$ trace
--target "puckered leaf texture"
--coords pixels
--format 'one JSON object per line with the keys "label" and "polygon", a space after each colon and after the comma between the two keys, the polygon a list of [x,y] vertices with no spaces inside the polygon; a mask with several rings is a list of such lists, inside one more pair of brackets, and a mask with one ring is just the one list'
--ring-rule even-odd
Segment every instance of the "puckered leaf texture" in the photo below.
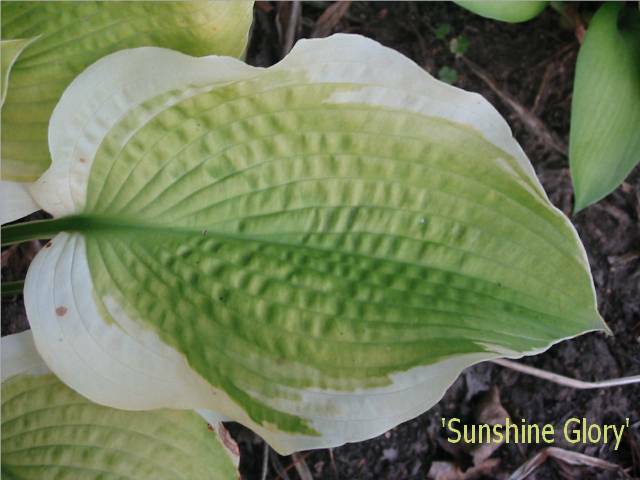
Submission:
{"label": "puckered leaf texture", "polygon": [[605,327],[597,312],[587,260],[575,231],[565,216],[551,205],[503,119],[483,98],[439,82],[402,55],[359,36],[339,35],[326,39],[299,42],[287,58],[270,69],[257,69],[228,58],[197,59],[162,49],[135,49],[114,54],[89,68],[67,89],[52,119],[54,165],[34,189],[40,203],[57,216],[68,216],[65,230],[35,259],[26,281],[26,304],[38,348],[55,373],[89,398],[121,408],[210,408],[252,427],[282,453],[370,438],[430,408],[464,367],[486,359],[535,353],[562,339]]}
{"label": "puckered leaf texture", "polygon": [[31,333],[27,332],[2,338],[2,478],[14,480],[68,480],[99,480],[134,479],[144,480],[207,479],[237,479],[237,457],[227,451],[224,443],[215,431],[195,412],[163,410],[148,412],[129,412],[94,404],[65,385],[45,367],[35,350]]}
{"label": "puckered leaf texture", "polygon": [[[124,48],[154,46],[170,48],[197,56],[212,54],[239,56],[245,49],[249,27],[252,19],[252,2],[235,1],[148,2],[102,2],[98,1],[50,2],[3,1],[1,6],[2,58],[2,143],[1,147],[2,167],[2,180],[35,181],[51,163],[47,143],[47,131],[49,118],[61,94],[75,76],[101,57]],[[4,67],[9,61],[12,65],[10,71]]]}

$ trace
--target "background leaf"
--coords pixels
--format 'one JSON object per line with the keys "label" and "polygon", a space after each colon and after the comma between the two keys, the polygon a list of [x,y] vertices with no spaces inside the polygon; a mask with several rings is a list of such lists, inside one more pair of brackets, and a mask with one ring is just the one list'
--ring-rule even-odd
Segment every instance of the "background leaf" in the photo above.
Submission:
{"label": "background leaf", "polygon": [[621,15],[622,3],[612,2],[603,4],[591,21],[578,55],[572,102],[570,142],[570,165],[575,193],[575,212],[580,210],[609,194],[620,184],[640,160],[640,14],[634,6]]}
{"label": "background leaf", "polygon": [[451,30],[451,27],[449,23],[442,23],[440,24],[439,24],[435,31],[436,38],[443,40],[450,32]]}
{"label": "background leaf", "polygon": [[[53,116],[54,166],[37,185],[39,202],[59,216],[70,215],[68,233],[59,234],[36,258],[25,281],[25,302],[38,347],[51,368],[65,381],[93,400],[129,408],[211,408],[252,427],[281,452],[339,444],[372,437],[432,406],[464,367],[489,358],[535,353],[562,339],[605,326],[598,314],[586,256],[569,221],[549,203],[528,162],[500,115],[481,97],[439,82],[400,54],[359,36],[338,35],[325,39],[299,42],[287,58],[270,69],[257,69],[225,57],[197,59],[159,49],[134,49],[106,58],[82,74],[65,93]],[[95,77],[104,79],[100,89],[92,88]],[[159,66],[151,76],[147,64]]]}
{"label": "background leaf", "polygon": [[501,0],[497,1],[487,0],[457,0],[455,3],[472,12],[487,18],[512,23],[524,22],[536,17],[545,9],[548,3],[547,1],[519,1]]}
{"label": "background leaf", "polygon": [[252,18],[252,2],[244,1],[222,2],[205,1],[183,2],[38,2],[2,1],[2,41],[39,37],[20,54],[11,71],[6,98],[2,110],[2,180],[33,181],[45,171],[50,162],[47,140],[47,128],[50,115],[62,92],[74,77],[95,61],[108,54],[124,48],[150,45],[170,48],[194,55],[217,54],[239,56],[245,49],[248,31]]}
{"label": "background leaf", "polygon": [[127,412],[91,403],[65,385],[46,369],[34,348],[31,331],[2,338],[2,477],[14,479],[114,479],[118,478],[153,479],[236,479],[238,475],[232,454],[226,450],[221,440],[200,416],[193,412],[179,411]]}

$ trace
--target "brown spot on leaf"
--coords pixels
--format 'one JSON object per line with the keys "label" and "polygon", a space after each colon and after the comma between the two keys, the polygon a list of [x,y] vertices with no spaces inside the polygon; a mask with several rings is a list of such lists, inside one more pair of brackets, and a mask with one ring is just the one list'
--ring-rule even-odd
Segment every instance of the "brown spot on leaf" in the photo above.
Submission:
{"label": "brown spot on leaf", "polygon": [[81,157],[80,160],[79,158],[80,163],[86,163],[86,159]]}
{"label": "brown spot on leaf", "polygon": [[63,316],[67,313],[68,309],[66,307],[62,306],[58,307],[57,307],[55,311],[58,316]]}

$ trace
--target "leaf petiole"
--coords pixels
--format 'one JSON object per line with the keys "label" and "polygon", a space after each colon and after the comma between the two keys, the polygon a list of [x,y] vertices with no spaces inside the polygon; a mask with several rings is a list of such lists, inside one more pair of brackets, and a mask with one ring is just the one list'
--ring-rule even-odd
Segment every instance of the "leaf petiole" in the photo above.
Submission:
{"label": "leaf petiole", "polygon": [[56,234],[64,230],[69,230],[76,226],[77,220],[75,217],[66,217],[62,218],[50,219],[18,223],[2,226],[0,232],[2,246],[6,246],[31,240],[44,239],[50,238]]}

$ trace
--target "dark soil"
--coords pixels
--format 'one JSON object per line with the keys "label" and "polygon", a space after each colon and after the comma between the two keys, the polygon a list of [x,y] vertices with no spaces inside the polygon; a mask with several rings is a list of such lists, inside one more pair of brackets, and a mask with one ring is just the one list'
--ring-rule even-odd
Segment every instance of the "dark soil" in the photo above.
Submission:
{"label": "dark soil", "polygon": [[[444,66],[457,70],[456,86],[481,93],[504,115],[533,164],[552,202],[567,214],[572,212],[572,192],[567,159],[504,100],[506,95],[525,107],[530,119],[536,117],[561,144],[568,144],[571,95],[575,61],[579,46],[575,25],[550,8],[530,23],[511,25],[480,18],[450,3],[354,2],[336,24],[330,31],[363,34],[403,53],[434,75]],[[537,424],[553,423],[558,433],[567,417],[586,417],[590,422],[619,424],[629,417],[632,426],[616,453],[608,446],[555,444],[620,466],[619,470],[607,470],[574,466],[550,458],[527,479],[640,478],[640,385],[582,391],[564,387],[487,363],[469,368],[449,390],[441,402],[426,413],[374,439],[329,450],[302,452],[296,457],[279,457],[269,450],[267,479],[306,479],[298,471],[304,463],[315,479],[426,479],[434,461],[451,462],[464,470],[473,464],[466,450],[450,448],[440,418],[458,417],[471,423],[480,400],[493,386],[498,389],[502,405],[514,420],[522,418]],[[640,374],[640,169],[636,169],[623,185],[608,197],[572,218],[587,249],[599,298],[599,309],[615,335],[589,334],[562,343],[537,356],[524,359],[523,363],[588,381]],[[292,6],[259,1],[247,62],[264,67],[282,58],[284,38]],[[265,451],[263,441],[246,429],[234,424],[229,426],[242,451],[241,470],[244,479],[260,479]],[[508,478],[511,473],[545,447],[541,445],[503,445],[491,456],[500,462],[483,476],[470,476],[464,478]],[[2,334],[14,333],[27,327],[21,297],[2,299]],[[295,38],[311,36],[318,26],[318,20],[331,2],[304,2]],[[3,255],[2,281],[21,278],[35,247],[27,244],[13,253],[7,266]],[[464,35],[470,45],[462,57],[451,54],[449,41]],[[435,36],[439,25],[450,24],[450,32],[441,40]],[[580,5],[580,12],[587,18],[597,5]]]}

